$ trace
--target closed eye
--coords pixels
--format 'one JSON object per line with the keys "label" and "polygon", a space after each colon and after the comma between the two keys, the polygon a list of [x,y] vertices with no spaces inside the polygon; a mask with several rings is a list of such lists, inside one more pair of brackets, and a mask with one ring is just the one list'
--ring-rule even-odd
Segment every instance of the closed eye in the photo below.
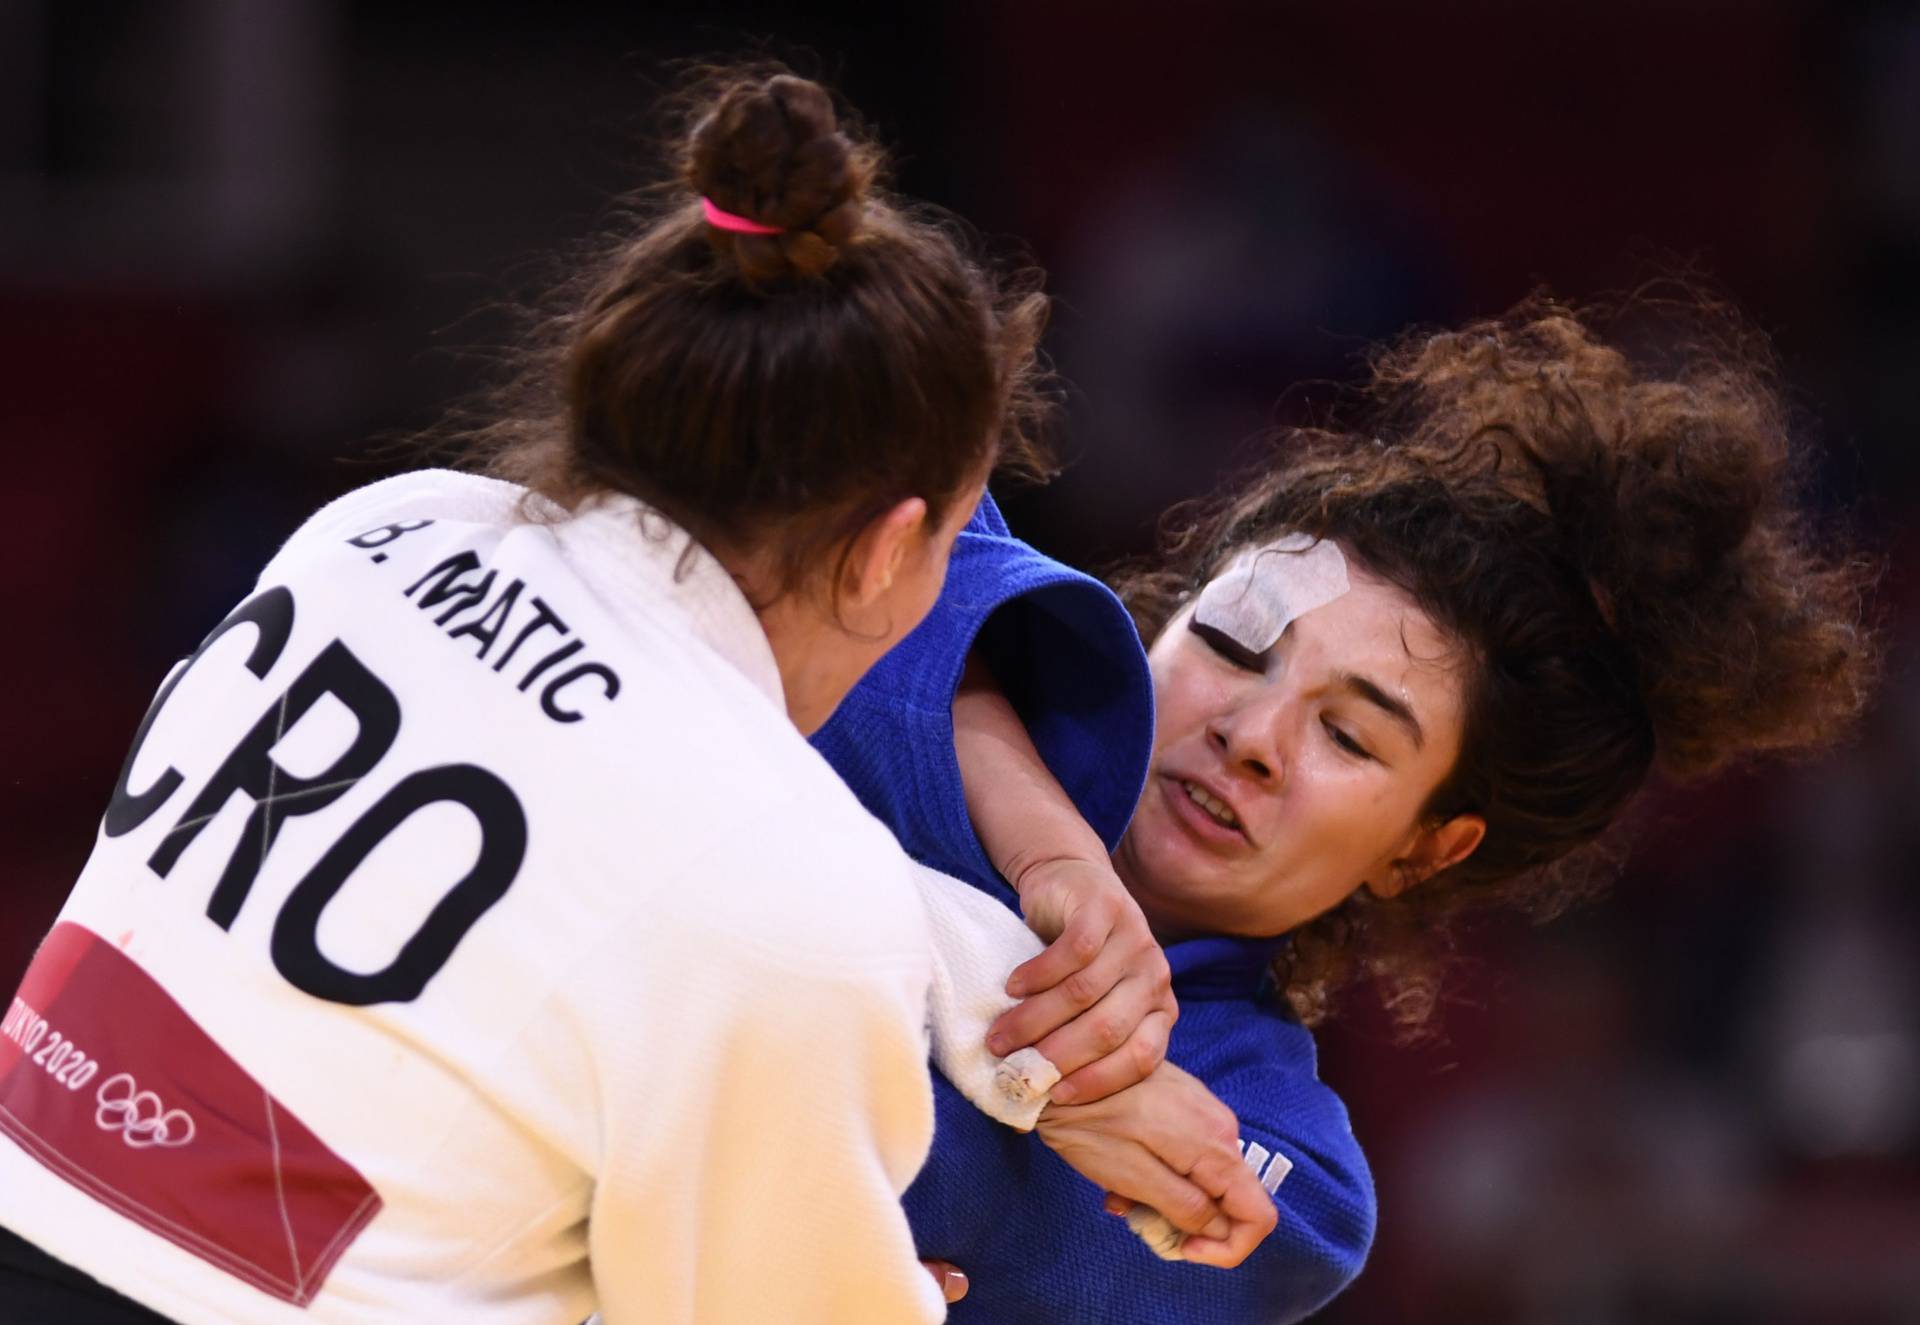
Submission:
{"label": "closed eye", "polygon": [[1264,674],[1266,669],[1264,657],[1254,653],[1225,633],[1213,627],[1202,624],[1190,618],[1188,624],[1190,631],[1204,642],[1216,654],[1238,668],[1252,672]]}
{"label": "closed eye", "polygon": [[1323,721],[1323,727],[1333,742],[1349,754],[1364,760],[1372,761],[1376,758],[1353,737],[1343,729],[1332,723]]}

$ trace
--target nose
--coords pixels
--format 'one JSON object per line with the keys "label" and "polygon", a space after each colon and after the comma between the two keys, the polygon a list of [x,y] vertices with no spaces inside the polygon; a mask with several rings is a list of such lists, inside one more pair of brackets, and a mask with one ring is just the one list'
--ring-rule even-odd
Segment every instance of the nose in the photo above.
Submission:
{"label": "nose", "polygon": [[1231,770],[1266,787],[1277,787],[1284,779],[1287,760],[1285,734],[1292,706],[1277,687],[1263,687],[1261,693],[1216,716],[1207,724],[1207,740]]}

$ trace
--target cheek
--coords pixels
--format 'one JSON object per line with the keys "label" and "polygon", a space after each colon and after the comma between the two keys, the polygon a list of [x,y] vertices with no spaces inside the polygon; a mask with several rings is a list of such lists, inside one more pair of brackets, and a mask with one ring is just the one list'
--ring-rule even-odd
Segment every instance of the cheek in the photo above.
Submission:
{"label": "cheek", "polygon": [[1315,749],[1308,755],[1296,757],[1290,781],[1290,816],[1303,830],[1290,843],[1300,867],[1315,874],[1356,886],[1364,874],[1395,848],[1402,826],[1413,818],[1413,808],[1405,803],[1401,788],[1377,766],[1356,765],[1332,751]]}
{"label": "cheek", "polygon": [[1201,735],[1210,720],[1229,712],[1234,699],[1234,689],[1230,680],[1186,657],[1152,660],[1156,722],[1156,751],[1188,737]]}

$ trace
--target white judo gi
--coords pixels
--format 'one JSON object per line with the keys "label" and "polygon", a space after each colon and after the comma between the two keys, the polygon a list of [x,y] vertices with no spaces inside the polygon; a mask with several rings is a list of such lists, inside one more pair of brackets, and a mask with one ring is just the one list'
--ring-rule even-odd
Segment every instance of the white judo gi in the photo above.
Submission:
{"label": "white judo gi", "polygon": [[[976,956],[936,979],[924,877],[787,720],[774,658],[750,608],[719,563],[629,499],[604,499],[550,524],[521,518],[519,489],[479,477],[428,472],[373,485],[324,508],[267,565],[255,595],[170,677],[134,744],[92,857],[7,1015],[0,1039],[0,1224],[183,1325],[455,1321],[468,1325],[570,1325],[597,1309],[610,1325],[632,1322],[937,1321],[945,1313],[897,1202],[928,1150],[933,1119],[926,1063],[930,988],[948,1024],[945,1066],[989,1106],[991,1065],[976,1046],[1008,968],[1039,948],[1008,913],[960,885],[934,923]],[[1002,1114],[1030,1126],[1036,1102]]]}

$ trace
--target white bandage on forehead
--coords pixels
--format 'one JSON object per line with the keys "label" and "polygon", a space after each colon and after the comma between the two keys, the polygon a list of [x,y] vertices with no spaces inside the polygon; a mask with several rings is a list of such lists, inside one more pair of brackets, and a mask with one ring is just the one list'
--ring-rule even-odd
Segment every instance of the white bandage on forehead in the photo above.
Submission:
{"label": "white bandage on forehead", "polygon": [[1193,615],[1198,624],[1220,632],[1251,653],[1260,654],[1271,648],[1294,619],[1345,594],[1350,587],[1344,557],[1334,542],[1295,532],[1260,546],[1241,550],[1201,591]]}

